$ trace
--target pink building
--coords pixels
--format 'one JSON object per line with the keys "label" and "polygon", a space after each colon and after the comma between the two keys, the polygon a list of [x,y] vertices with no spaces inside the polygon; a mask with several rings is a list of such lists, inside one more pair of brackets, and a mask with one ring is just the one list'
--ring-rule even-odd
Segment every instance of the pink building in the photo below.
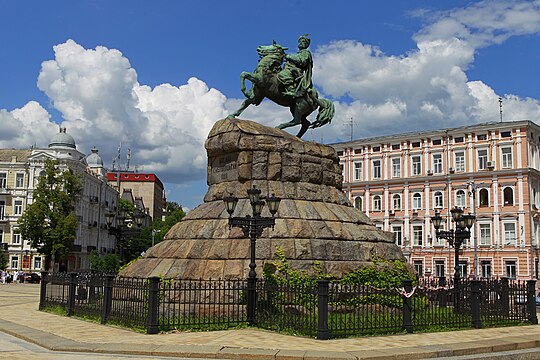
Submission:
{"label": "pink building", "polygon": [[448,209],[458,206],[477,216],[470,240],[462,246],[459,265],[463,274],[486,277],[495,276],[506,276],[519,279],[539,278],[540,148],[540,127],[531,121],[489,123],[449,129],[400,134],[333,144],[341,160],[344,177],[344,190],[354,206],[363,210],[380,228],[394,233],[396,242],[421,276],[452,276],[454,271],[453,248],[449,247],[446,240],[437,240],[430,219],[438,210],[445,220],[444,229],[454,228]]}

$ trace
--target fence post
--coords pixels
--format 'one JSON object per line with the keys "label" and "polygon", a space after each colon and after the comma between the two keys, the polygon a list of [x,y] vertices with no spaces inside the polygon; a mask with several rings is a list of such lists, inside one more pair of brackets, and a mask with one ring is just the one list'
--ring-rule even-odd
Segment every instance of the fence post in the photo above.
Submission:
{"label": "fence post", "polygon": [[72,272],[68,275],[70,275],[69,285],[68,292],[68,314],[66,315],[70,316],[73,315],[76,297],[77,274],[76,272]]}
{"label": "fence post", "polygon": [[48,278],[48,272],[46,271],[41,271],[40,293],[40,295],[39,310],[43,310],[45,308],[46,304],[46,290]]}
{"label": "fence post", "polygon": [[409,333],[413,333],[412,316],[412,296],[406,296],[406,294],[411,294],[412,290],[412,280],[402,280],[403,288],[405,292],[402,296],[403,300],[403,328]]}
{"label": "fence post", "polygon": [[527,303],[528,321],[532,324],[538,324],[538,320],[537,316],[535,300],[535,294],[536,280],[528,280],[527,283]]}
{"label": "fence post", "polygon": [[510,297],[509,286],[509,279],[505,277],[503,277],[500,281],[500,289],[501,303],[502,315],[506,317],[508,317],[510,312],[510,302],[509,295]]}
{"label": "fence post", "polygon": [[329,340],[328,317],[328,311],[329,289],[329,280],[317,280],[318,286],[317,292],[318,298],[318,318],[317,339],[322,340]]}
{"label": "fence post", "polygon": [[481,326],[481,284],[482,284],[480,280],[471,280],[471,304],[472,322],[472,326],[477,329],[482,327]]}
{"label": "fence post", "polygon": [[442,276],[438,278],[438,285],[440,289],[437,291],[439,306],[442,307],[446,307],[447,305],[447,299],[448,293],[447,295],[447,290],[445,289],[444,288],[446,284],[446,280],[445,276]]}
{"label": "fence post", "polygon": [[106,274],[105,279],[103,299],[103,304],[101,322],[102,324],[106,324],[109,318],[112,306],[113,280],[116,275]]}
{"label": "fence post", "polygon": [[148,307],[147,326],[146,330],[147,334],[156,334],[159,332],[158,315],[159,296],[160,284],[160,277],[149,277]]}

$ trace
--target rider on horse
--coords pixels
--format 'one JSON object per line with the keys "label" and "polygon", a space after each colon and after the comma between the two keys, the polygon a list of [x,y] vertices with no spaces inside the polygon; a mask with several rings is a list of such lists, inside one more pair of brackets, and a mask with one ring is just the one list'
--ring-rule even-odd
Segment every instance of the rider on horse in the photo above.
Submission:
{"label": "rider on horse", "polygon": [[310,44],[310,39],[305,35],[301,35],[298,41],[298,50],[297,54],[288,54],[285,56],[286,62],[284,69],[278,74],[278,79],[285,87],[284,95],[287,95],[295,97],[303,97],[312,87],[312,74],[313,62],[312,55],[308,48]]}

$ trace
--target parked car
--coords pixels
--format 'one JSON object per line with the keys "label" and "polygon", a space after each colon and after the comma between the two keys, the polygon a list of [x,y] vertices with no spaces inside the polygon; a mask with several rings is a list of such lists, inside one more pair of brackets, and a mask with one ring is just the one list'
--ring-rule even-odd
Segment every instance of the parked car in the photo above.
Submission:
{"label": "parked car", "polygon": [[36,273],[26,273],[24,277],[25,281],[31,283],[40,283],[41,279],[41,278],[40,274]]}

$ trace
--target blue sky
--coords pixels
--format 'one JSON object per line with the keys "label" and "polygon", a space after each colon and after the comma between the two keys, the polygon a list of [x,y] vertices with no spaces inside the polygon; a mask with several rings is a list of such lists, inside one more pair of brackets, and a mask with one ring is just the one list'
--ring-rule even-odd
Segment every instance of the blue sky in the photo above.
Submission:
{"label": "blue sky", "polygon": [[[253,70],[257,62],[256,46],[276,41],[294,51],[298,35],[310,33],[315,62],[314,82],[320,93],[336,103],[336,116],[331,125],[307,133],[303,138],[329,143],[348,139],[350,135],[349,118],[354,120],[354,138],[499,120],[498,96],[503,98],[505,120],[540,120],[539,60],[540,56],[540,2],[534,1],[283,1],[46,1],[1,0],[0,8],[0,147],[26,148],[34,144],[45,147],[61,123],[76,140],[80,150],[86,153],[95,145],[108,166],[116,153],[119,142],[132,149],[132,163],[142,171],[155,171],[166,184],[169,199],[191,208],[201,203],[206,189],[204,140],[213,123],[236,109],[242,99],[238,81],[240,72]],[[247,110],[242,116],[272,126],[289,120],[288,110],[264,101],[259,107]]]}

